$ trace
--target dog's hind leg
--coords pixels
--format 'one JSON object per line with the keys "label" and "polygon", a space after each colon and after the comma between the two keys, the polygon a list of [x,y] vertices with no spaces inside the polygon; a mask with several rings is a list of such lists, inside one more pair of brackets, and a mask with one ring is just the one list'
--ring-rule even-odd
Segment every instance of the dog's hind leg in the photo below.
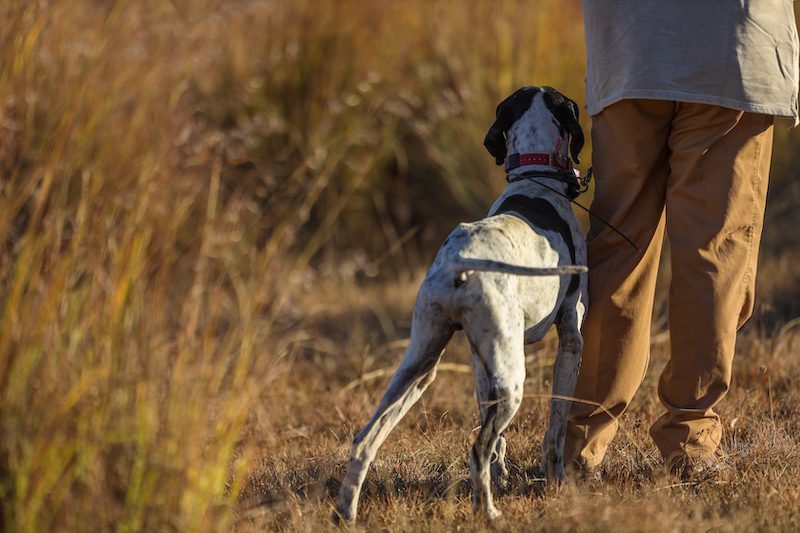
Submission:
{"label": "dog's hind leg", "polygon": [[373,460],[378,449],[392,430],[435,378],[436,368],[445,347],[453,333],[452,327],[441,318],[431,306],[423,306],[418,303],[412,323],[411,343],[388,388],[381,399],[373,417],[354,439],[348,469],[341,486],[337,501],[335,520],[340,518],[347,522],[352,522],[356,517],[359,495],[369,466]]}
{"label": "dog's hind leg", "polygon": [[505,451],[501,435],[512,419],[521,403],[525,373],[523,343],[523,318],[521,309],[511,310],[503,306],[488,306],[479,311],[475,311],[467,331],[473,347],[473,365],[476,375],[478,400],[481,412],[481,429],[472,448],[470,460],[473,491],[473,510],[477,513],[482,513],[491,519],[499,517],[501,513],[495,508],[491,491],[491,464],[493,453],[499,455]]}
{"label": "dog's hind leg", "polygon": [[[473,365],[473,371],[476,387],[476,397],[480,414],[482,428],[486,423],[485,417],[487,412],[485,403],[489,395],[489,386],[490,384],[484,364],[477,364],[482,360],[473,347],[472,357]],[[491,478],[492,482],[496,487],[503,488],[507,487],[509,474],[505,460],[507,447],[506,437],[500,433],[491,460]]]}
{"label": "dog's hind leg", "polygon": [[542,468],[547,478],[562,481],[566,479],[563,453],[567,418],[570,406],[569,398],[573,397],[583,349],[583,340],[580,330],[581,317],[576,307],[565,302],[556,320],[559,342],[558,351],[554,367],[553,386],[553,396],[551,403],[549,424],[542,445],[543,454],[542,463]]}

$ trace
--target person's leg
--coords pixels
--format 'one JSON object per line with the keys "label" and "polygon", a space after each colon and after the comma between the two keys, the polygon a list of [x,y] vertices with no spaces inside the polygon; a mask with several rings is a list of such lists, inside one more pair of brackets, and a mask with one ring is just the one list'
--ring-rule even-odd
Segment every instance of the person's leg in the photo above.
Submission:
{"label": "person's leg", "polygon": [[756,263],[764,213],[772,145],[773,117],[702,104],[679,104],[669,141],[671,152],[666,204],[666,226],[671,248],[672,278],[669,299],[671,358],[660,379],[659,396],[667,411],[651,428],[651,434],[670,468],[698,459],[705,463],[713,455],[721,439],[722,427],[713,408],[725,395],[729,387],[736,332],[752,313]]}
{"label": "person's leg", "polygon": [[669,155],[667,143],[675,107],[675,102],[648,100],[625,100],[608,107],[593,118],[592,135],[596,189],[591,211],[618,229],[635,243],[638,250],[601,222],[592,218],[588,241],[589,290],[588,314],[583,329],[585,346],[565,443],[565,459],[569,465],[590,469],[598,466],[618,428],[617,419],[625,410],[640,385],[648,363],[651,319],[656,278],[664,231],[664,201]]}

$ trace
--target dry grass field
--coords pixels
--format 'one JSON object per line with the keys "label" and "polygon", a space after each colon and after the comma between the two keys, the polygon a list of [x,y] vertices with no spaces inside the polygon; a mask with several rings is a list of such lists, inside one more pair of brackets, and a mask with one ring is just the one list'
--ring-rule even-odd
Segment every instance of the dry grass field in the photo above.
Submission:
{"label": "dry grass field", "polygon": [[[481,143],[497,102],[521,84],[550,84],[582,102],[584,62],[580,5],[576,0],[406,0],[402,2],[350,0],[12,0],[0,3],[0,529],[7,531],[325,531],[353,434],[369,417],[408,341],[412,304],[427,263],[455,222],[480,217],[504,183]],[[663,271],[655,317],[651,368],[604,466],[604,480],[547,488],[533,474],[545,423],[554,338],[528,349],[526,400],[508,432],[512,484],[496,501],[505,518],[491,525],[471,517],[467,458],[478,420],[466,343],[459,335],[451,342],[438,378],[385,444],[368,476],[356,530],[743,531],[800,529],[800,151],[800,132],[778,126],[755,315],[739,338],[733,390],[719,409],[727,429],[722,447],[733,467],[727,478],[687,485],[665,475],[646,431],[660,412],[654,384],[670,350],[665,320],[668,270]]]}

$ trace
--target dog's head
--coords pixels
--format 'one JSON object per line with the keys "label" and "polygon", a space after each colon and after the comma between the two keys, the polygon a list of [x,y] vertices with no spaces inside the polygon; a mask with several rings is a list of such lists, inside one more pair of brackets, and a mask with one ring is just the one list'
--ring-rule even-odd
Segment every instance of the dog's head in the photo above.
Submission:
{"label": "dog's head", "polygon": [[539,146],[513,146],[509,148],[519,151],[551,151],[557,138],[568,141],[571,157],[575,163],[580,163],[579,154],[584,144],[584,136],[579,121],[579,111],[576,103],[551,87],[542,87],[528,86],[518,90],[499,104],[496,110],[496,120],[489,129],[484,142],[485,147],[495,159],[497,165],[503,165],[510,145],[516,142]]}

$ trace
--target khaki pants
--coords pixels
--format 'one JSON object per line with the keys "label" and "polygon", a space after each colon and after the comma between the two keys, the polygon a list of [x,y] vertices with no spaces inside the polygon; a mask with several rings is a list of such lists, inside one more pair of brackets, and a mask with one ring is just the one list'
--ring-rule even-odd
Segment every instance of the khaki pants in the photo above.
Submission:
{"label": "khaki pants", "polygon": [[592,222],[588,240],[589,312],[584,326],[585,348],[575,396],[603,407],[573,401],[565,453],[567,459],[588,470],[599,465],[618,427],[618,418],[623,414],[641,383],[648,364],[656,276],[665,230],[670,242],[672,279],[669,294],[670,360],[660,378],[658,393],[666,411],[653,425],[650,433],[669,466],[686,457],[690,460],[714,454],[723,430],[714,408],[729,389],[736,332],[751,314],[759,242],[762,228],[773,135],[773,117],[708,105],[651,100],[625,100],[610,106],[593,118],[592,136],[597,189],[591,209],[637,243],[638,251],[603,224]]}

